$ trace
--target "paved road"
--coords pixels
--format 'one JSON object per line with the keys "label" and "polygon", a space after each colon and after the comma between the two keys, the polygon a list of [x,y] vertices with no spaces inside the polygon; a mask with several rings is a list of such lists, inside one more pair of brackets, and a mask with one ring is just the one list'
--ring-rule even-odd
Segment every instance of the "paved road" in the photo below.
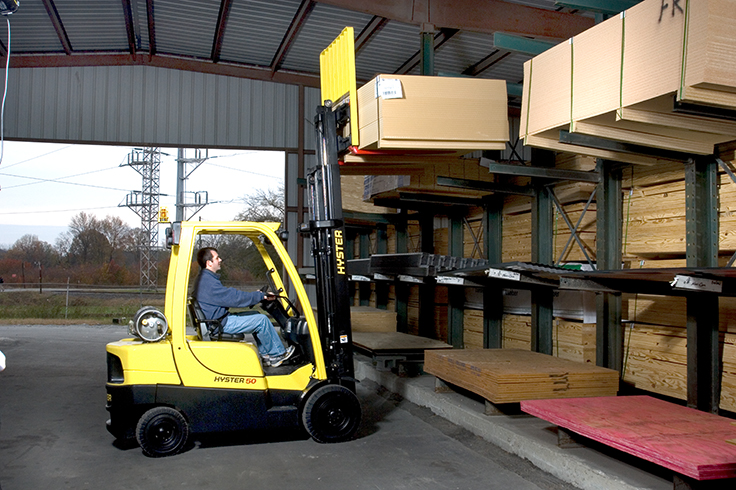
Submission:
{"label": "paved road", "polygon": [[105,343],[127,336],[124,326],[0,326],[0,348],[7,356],[8,368],[0,374],[0,482],[2,490],[69,489],[231,489],[240,488],[277,489],[409,489],[558,490],[572,487],[419,407],[402,400],[368,381],[358,385],[365,418],[355,440],[340,444],[318,444],[298,433],[261,437],[252,435],[235,439],[220,438],[197,441],[191,449],[174,457],[155,459],[144,457],[139,448],[117,448],[105,428]]}

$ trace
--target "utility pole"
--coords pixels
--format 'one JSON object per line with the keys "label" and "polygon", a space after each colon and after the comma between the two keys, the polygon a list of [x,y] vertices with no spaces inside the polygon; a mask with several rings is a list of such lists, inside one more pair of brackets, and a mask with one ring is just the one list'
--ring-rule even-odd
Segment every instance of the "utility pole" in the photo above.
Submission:
{"label": "utility pole", "polygon": [[[203,163],[208,159],[208,150],[195,149],[187,156],[187,149],[179,148],[177,160],[177,179],[176,202],[176,221],[182,221],[189,220],[208,204],[208,191],[186,192],[186,182],[189,176]],[[186,208],[194,209],[187,217]],[[187,194],[191,195],[191,199],[187,199]]]}
{"label": "utility pole", "polygon": [[141,226],[142,234],[140,246],[140,285],[141,289],[155,290],[157,283],[157,269],[156,252],[159,247],[158,228],[158,221],[160,186],[160,171],[161,155],[160,148],[139,148],[132,151],[128,156],[127,165],[135,169],[142,177],[142,190],[132,192],[126,196],[126,206],[135,212],[141,219]]}

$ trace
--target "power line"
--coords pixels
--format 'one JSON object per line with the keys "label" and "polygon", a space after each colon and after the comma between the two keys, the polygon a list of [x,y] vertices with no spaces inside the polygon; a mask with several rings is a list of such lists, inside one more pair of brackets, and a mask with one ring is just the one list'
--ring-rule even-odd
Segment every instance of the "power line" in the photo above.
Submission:
{"label": "power line", "polygon": [[0,212],[0,215],[8,215],[31,214],[38,214],[70,212],[85,211],[92,211],[106,209],[116,209],[120,206],[104,206],[106,207],[88,208],[66,209],[43,210],[33,211],[26,211],[4,212]]}
{"label": "power line", "polygon": [[259,173],[241,169],[213,163],[206,161],[203,163],[206,165],[214,166],[240,172],[256,175],[263,177],[271,178],[279,180],[283,180],[281,177]]}
{"label": "power line", "polygon": [[8,165],[7,164],[2,167],[5,169],[25,163],[44,157],[69,148],[75,145],[67,145],[67,146],[53,150],[47,153],[40,155],[18,162]]}
{"label": "power line", "polygon": [[6,186],[3,188],[8,189],[33,185],[45,182],[58,183],[64,184],[98,188],[112,190],[117,190],[127,192],[129,189],[122,189],[91,184],[86,184],[71,182],[65,182],[61,180],[100,172],[120,168],[116,166],[104,169],[94,170],[87,172],[66,176],[60,177],[53,179],[47,179],[13,174],[9,174],[4,172],[0,172],[0,175],[26,179],[37,181],[35,182]]}

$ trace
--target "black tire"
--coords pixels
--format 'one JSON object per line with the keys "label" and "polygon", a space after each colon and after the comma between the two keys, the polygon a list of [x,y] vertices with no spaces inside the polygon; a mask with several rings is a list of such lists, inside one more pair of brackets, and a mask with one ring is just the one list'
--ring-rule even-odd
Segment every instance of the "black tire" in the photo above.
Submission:
{"label": "black tire", "polygon": [[302,414],[302,423],[309,435],[316,441],[322,443],[329,443],[340,442],[350,439],[355,433],[360,425],[361,415],[361,407],[356,395],[348,389],[340,385],[323,385],[315,390],[306,401]]}
{"label": "black tire", "polygon": [[152,457],[164,457],[179,453],[186,445],[189,435],[189,426],[183,415],[178,411],[169,407],[155,407],[144,413],[139,420],[136,429],[136,438],[145,455]]}

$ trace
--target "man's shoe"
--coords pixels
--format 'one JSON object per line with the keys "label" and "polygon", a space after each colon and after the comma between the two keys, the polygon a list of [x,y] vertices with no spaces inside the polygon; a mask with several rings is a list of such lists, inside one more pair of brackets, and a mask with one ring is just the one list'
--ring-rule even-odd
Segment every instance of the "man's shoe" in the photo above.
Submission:
{"label": "man's shoe", "polygon": [[285,353],[280,356],[270,357],[270,367],[278,367],[287,360],[294,354],[295,350],[295,346],[289,346]]}

